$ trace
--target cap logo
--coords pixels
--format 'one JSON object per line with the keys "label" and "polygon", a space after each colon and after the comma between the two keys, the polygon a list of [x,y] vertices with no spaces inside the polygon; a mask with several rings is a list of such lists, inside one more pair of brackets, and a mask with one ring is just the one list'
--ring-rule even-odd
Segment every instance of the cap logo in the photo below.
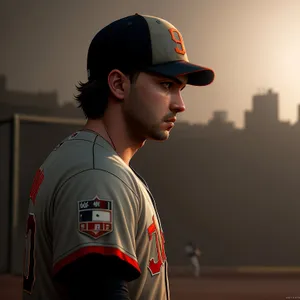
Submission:
{"label": "cap logo", "polygon": [[[186,51],[183,40],[181,33],[176,29],[175,28],[171,28],[168,30],[171,35],[172,40],[177,44],[175,48],[173,49],[178,53],[184,55],[185,55]],[[176,36],[177,34],[177,38]]]}

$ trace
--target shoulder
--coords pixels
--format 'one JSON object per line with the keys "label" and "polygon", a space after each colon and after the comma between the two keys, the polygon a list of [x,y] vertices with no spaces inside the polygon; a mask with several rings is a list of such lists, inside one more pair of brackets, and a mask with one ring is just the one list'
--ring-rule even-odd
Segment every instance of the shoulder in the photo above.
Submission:
{"label": "shoulder", "polygon": [[139,200],[143,194],[143,187],[138,178],[128,165],[127,166],[106,141],[102,138],[90,132],[81,132],[79,131],[69,136],[54,149],[42,166],[44,177],[44,184],[55,199],[57,194],[63,191],[71,190],[75,193],[85,192],[83,189],[99,191],[104,190],[110,193],[122,195]]}
{"label": "shoulder", "polygon": [[72,134],[59,143],[52,151],[43,164],[42,167],[48,174],[49,178],[52,176],[58,178],[67,177],[73,174],[93,167],[93,147],[95,140],[94,136],[90,133],[87,133],[78,131]]}
{"label": "shoulder", "polygon": [[56,146],[44,162],[41,167],[45,175],[45,182],[49,178],[49,183],[58,187],[68,180],[84,172],[86,176],[92,177],[100,173],[106,173],[107,177],[115,177],[127,184],[131,184],[129,171],[126,166],[113,150],[108,143],[99,136],[91,132],[79,131],[74,133],[65,139]]}

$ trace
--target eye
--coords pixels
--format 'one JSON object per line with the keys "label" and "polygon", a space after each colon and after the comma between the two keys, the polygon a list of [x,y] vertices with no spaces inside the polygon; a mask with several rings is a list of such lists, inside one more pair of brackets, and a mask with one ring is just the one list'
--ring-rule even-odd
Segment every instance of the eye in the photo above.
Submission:
{"label": "eye", "polygon": [[165,87],[167,89],[171,89],[171,87],[172,87],[174,83],[172,82],[161,82],[161,85]]}

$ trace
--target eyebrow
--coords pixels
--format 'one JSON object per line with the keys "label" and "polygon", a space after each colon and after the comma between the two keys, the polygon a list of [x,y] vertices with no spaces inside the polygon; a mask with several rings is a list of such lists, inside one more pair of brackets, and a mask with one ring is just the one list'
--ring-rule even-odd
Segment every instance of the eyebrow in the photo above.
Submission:
{"label": "eyebrow", "polygon": [[178,84],[183,85],[185,86],[187,83],[180,80],[176,77],[173,77],[163,76],[160,78],[165,79],[166,79],[174,81]]}

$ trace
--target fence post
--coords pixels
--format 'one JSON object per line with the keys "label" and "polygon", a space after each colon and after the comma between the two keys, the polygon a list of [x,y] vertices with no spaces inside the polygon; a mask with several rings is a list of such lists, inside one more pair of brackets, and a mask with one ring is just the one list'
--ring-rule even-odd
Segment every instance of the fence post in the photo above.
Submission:
{"label": "fence post", "polygon": [[13,252],[15,241],[18,222],[19,192],[19,173],[20,151],[19,152],[20,144],[20,119],[18,114],[14,114],[13,118],[12,127],[11,143],[12,151],[12,156],[11,161],[12,165],[11,184],[10,188],[11,188],[10,214],[10,219],[11,217],[10,224],[11,228],[10,229],[10,239],[9,248],[10,246],[9,255],[9,272],[12,273],[13,271],[13,264],[14,254],[13,256],[14,250]]}

